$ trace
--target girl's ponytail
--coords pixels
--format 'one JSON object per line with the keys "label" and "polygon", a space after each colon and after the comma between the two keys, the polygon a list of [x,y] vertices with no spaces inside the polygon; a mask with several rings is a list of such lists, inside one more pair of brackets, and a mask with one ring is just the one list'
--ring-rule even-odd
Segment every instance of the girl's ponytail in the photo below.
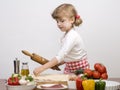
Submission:
{"label": "girl's ponytail", "polygon": [[82,24],[83,21],[82,20],[79,15],[77,15],[75,16],[75,20],[74,25],[76,26],[80,26],[78,25]]}

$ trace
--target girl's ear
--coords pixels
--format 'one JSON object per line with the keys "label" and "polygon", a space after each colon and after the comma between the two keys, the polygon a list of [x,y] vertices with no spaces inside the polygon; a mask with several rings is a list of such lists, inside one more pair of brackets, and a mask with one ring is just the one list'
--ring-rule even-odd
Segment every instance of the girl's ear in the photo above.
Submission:
{"label": "girl's ear", "polygon": [[75,18],[73,16],[70,20],[72,24],[75,22]]}

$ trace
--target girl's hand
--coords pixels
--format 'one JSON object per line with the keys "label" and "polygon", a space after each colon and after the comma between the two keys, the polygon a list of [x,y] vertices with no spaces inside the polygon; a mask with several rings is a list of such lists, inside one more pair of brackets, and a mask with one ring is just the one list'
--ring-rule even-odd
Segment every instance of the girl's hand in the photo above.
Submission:
{"label": "girl's hand", "polygon": [[36,76],[38,76],[42,71],[40,67],[38,67],[33,70],[33,74]]}
{"label": "girl's hand", "polygon": [[35,68],[33,72],[35,76],[37,76],[42,72],[47,69],[52,67],[58,64],[58,60],[54,57],[52,60],[43,65],[39,67]]}

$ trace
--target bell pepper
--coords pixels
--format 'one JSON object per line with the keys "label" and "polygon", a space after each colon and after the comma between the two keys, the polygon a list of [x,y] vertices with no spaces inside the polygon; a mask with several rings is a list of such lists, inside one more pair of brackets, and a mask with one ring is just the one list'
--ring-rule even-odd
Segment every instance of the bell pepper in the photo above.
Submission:
{"label": "bell pepper", "polygon": [[8,80],[8,85],[19,85],[19,78],[17,77],[9,77]]}
{"label": "bell pepper", "polygon": [[106,84],[106,82],[101,80],[100,78],[100,80],[95,82],[95,90],[105,90]]}
{"label": "bell pepper", "polygon": [[83,90],[82,81],[83,81],[82,78],[78,77],[76,80],[76,89],[79,90]]}
{"label": "bell pepper", "polygon": [[83,88],[85,90],[95,90],[95,81],[92,79],[89,79],[85,80],[82,82]]}

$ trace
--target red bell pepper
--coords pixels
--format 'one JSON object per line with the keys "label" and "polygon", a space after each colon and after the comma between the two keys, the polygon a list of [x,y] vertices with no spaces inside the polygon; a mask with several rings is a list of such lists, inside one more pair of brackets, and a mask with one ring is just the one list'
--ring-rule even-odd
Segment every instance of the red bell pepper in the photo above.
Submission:
{"label": "red bell pepper", "polygon": [[19,85],[19,78],[17,77],[12,77],[8,78],[8,85]]}
{"label": "red bell pepper", "polygon": [[82,81],[83,81],[82,78],[78,77],[76,80],[76,89],[79,90],[83,90]]}

